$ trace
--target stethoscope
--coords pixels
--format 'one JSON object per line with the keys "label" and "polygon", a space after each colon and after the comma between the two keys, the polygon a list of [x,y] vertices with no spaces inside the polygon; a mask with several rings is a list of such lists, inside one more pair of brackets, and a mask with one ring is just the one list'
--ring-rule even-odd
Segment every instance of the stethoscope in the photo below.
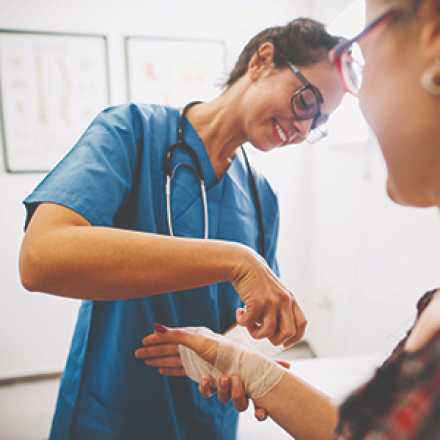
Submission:
{"label": "stethoscope", "polygon": [[[179,168],[184,167],[192,171],[198,178],[200,185],[200,191],[203,209],[204,231],[204,238],[208,240],[209,234],[209,224],[208,205],[206,187],[201,162],[196,152],[185,142],[184,135],[184,118],[188,110],[193,106],[202,102],[200,101],[194,101],[187,104],[180,112],[177,128],[177,142],[169,147],[165,154],[164,163],[164,167],[166,178],[165,188],[166,204],[166,212],[168,228],[170,236],[174,236],[172,217],[171,194],[171,187],[174,176]],[[257,216],[258,230],[259,254],[265,258],[265,233],[262,208],[258,193],[255,177],[251,167],[246,153],[243,147],[241,147],[247,170],[254,204]],[[173,156],[177,149],[183,150],[191,159],[192,163],[182,162],[177,164],[173,167],[172,162]]]}

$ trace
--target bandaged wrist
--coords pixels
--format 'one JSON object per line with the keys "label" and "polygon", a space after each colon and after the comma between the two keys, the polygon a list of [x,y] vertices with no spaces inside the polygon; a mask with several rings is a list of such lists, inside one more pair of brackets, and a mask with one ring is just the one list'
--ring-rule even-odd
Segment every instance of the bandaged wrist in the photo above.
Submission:
{"label": "bandaged wrist", "polygon": [[187,328],[187,330],[215,339],[218,343],[217,357],[214,366],[208,363],[193,351],[185,346],[179,345],[179,352],[184,369],[187,375],[193,380],[200,383],[203,378],[207,377],[211,377],[217,381],[223,375],[238,375],[244,383],[246,393],[253,399],[258,399],[263,397],[279,383],[286,371],[280,366],[260,353],[251,350],[232,341],[228,340],[227,336],[219,335],[204,327]]}

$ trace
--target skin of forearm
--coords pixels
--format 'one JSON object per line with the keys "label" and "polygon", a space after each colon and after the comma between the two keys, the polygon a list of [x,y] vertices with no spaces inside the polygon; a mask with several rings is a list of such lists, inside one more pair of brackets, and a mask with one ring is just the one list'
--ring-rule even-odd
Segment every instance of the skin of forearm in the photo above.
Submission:
{"label": "skin of forearm", "polygon": [[266,410],[270,417],[297,440],[332,440],[338,419],[338,407],[332,402],[330,398],[300,379],[290,372],[286,372],[279,383],[269,392],[261,398],[255,401],[255,405]]}
{"label": "skin of forearm", "polygon": [[100,300],[130,299],[155,295],[166,292],[190,289],[214,283],[233,280],[238,267],[249,257],[250,252],[245,246],[224,241],[179,238],[104,227],[82,226],[63,226],[46,233],[32,244],[32,250],[27,249],[24,242],[20,258],[20,266],[23,285],[29,290],[49,293],[72,298]]}

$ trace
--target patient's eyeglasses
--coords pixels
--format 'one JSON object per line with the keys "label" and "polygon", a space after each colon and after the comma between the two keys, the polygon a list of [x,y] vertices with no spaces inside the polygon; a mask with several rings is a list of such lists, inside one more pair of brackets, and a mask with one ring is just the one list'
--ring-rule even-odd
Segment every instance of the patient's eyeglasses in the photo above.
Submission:
{"label": "patient's eyeglasses", "polygon": [[338,45],[329,53],[330,61],[334,63],[338,69],[344,88],[350,93],[357,96],[362,84],[362,76],[364,64],[364,59],[360,48],[358,42],[372,32],[389,23],[399,13],[396,9],[391,9],[380,16],[367,25],[365,29],[353,38]]}

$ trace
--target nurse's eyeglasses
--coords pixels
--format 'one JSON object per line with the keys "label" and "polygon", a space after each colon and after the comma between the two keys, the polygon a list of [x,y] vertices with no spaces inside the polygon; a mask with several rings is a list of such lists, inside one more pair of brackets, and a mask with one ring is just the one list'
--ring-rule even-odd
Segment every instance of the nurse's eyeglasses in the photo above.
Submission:
{"label": "nurse's eyeglasses", "polygon": [[344,87],[347,92],[357,96],[362,84],[362,76],[364,64],[364,59],[360,48],[358,42],[374,31],[386,25],[401,13],[395,9],[391,9],[374,20],[361,32],[353,38],[337,45],[329,54],[330,61],[336,65]]}
{"label": "nurse's eyeglasses", "polygon": [[323,98],[321,93],[318,88],[311,84],[307,79],[295,65],[289,62],[286,62],[287,67],[291,70],[294,75],[300,80],[303,85],[293,95],[291,99],[291,108],[293,113],[297,120],[301,121],[308,120],[312,120],[310,131],[306,137],[306,141],[310,143],[316,143],[328,134],[326,131],[318,128],[328,121],[328,115],[321,112],[321,105],[323,102]]}

